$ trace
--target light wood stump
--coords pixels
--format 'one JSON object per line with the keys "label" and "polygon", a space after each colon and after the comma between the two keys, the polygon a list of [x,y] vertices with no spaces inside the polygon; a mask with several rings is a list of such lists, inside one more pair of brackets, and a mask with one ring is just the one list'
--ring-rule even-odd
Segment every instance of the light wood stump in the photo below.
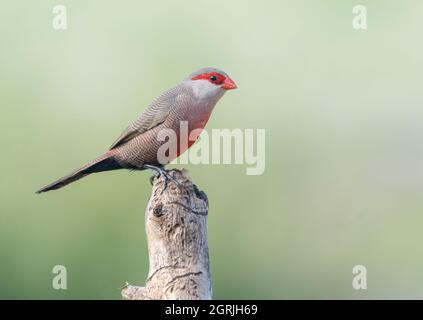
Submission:
{"label": "light wood stump", "polygon": [[165,177],[154,178],[152,195],[149,201],[145,215],[145,220],[149,257],[149,273],[144,287],[139,287],[126,284],[121,293],[123,299],[136,300],[163,299],[169,300],[176,299],[211,299],[212,295],[208,248],[207,233],[208,200],[206,194],[198,189],[191,181],[186,171],[172,170],[168,172],[180,185],[169,179],[165,189]]}

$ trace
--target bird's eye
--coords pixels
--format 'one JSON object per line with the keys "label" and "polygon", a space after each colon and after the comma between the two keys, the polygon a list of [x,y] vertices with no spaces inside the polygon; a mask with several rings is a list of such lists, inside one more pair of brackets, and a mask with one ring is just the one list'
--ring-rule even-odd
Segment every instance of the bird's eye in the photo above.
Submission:
{"label": "bird's eye", "polygon": [[210,76],[210,80],[214,82],[215,80],[216,82],[217,78],[215,75],[211,75],[213,76]]}

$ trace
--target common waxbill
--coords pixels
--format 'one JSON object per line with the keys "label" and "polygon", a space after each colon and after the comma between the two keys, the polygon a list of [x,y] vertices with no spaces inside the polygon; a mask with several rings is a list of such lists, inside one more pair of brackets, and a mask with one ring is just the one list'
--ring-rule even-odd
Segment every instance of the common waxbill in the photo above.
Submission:
{"label": "common waxbill", "polygon": [[[195,129],[203,129],[207,122],[215,105],[227,90],[236,89],[236,83],[224,72],[216,68],[202,68],[192,73],[179,84],[163,93],[152,102],[140,115],[121,135],[112,145],[106,153],[79,169],[37,191],[39,193],[61,188],[92,173],[120,169],[128,169],[137,170],[152,169],[164,174],[167,174],[158,158],[158,152],[161,145],[166,142],[158,138],[158,133],[163,129],[173,129],[179,139],[181,121],[186,121],[189,135]],[[195,142],[190,140],[185,148],[179,146],[174,158],[178,157]]]}

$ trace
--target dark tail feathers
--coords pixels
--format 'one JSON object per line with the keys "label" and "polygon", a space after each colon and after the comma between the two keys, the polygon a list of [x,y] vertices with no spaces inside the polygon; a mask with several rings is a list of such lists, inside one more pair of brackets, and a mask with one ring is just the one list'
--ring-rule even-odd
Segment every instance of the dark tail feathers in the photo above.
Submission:
{"label": "dark tail feathers", "polygon": [[106,153],[81,168],[66,176],[65,176],[54,182],[35,192],[38,194],[52,190],[55,190],[63,187],[88,175],[92,173],[113,170],[120,168],[119,164],[114,160],[112,156]]}

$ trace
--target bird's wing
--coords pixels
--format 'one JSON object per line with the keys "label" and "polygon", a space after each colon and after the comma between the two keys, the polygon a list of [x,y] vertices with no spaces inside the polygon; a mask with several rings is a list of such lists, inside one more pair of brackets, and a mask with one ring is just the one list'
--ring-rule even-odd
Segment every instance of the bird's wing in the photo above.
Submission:
{"label": "bird's wing", "polygon": [[110,150],[115,148],[127,142],[137,136],[151,129],[164,122],[168,116],[173,105],[174,105],[179,93],[178,86],[167,91],[162,94],[151,103],[131,125],[127,127],[117,140],[111,145]]}

